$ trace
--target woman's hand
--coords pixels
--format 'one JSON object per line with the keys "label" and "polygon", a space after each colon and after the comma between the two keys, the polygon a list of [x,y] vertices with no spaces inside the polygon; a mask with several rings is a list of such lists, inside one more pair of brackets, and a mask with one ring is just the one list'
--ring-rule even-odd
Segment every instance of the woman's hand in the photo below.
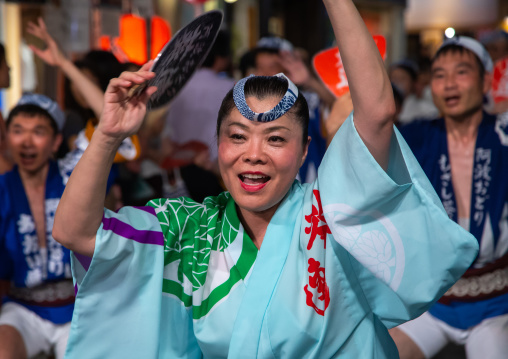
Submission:
{"label": "woman's hand", "polygon": [[30,47],[34,53],[46,63],[52,66],[57,66],[73,84],[85,99],[88,105],[93,111],[98,119],[102,112],[103,96],[103,91],[87,76],[76,67],[75,64],[65,57],[54,40],[50,35],[43,20],[40,17],[37,24],[30,22],[27,27],[27,32],[39,38],[45,42],[46,48],[42,50],[32,45]]}
{"label": "woman's hand", "polygon": [[149,61],[138,72],[123,72],[119,78],[115,78],[111,80],[104,95],[104,105],[103,110],[96,133],[103,139],[116,145],[120,144],[122,140],[136,133],[141,126],[146,112],[146,105],[150,96],[158,89],[152,86],[141,92],[141,94],[134,96],[132,94],[135,86],[143,84],[154,77],[155,73],[148,71],[153,61]]}
{"label": "woman's hand", "polygon": [[133,87],[140,85],[153,78],[155,74],[149,71],[152,62],[148,62],[137,72],[124,72],[117,78],[111,80],[104,96],[103,112],[98,126],[93,135],[89,145],[73,171],[66,186],[55,215],[53,230],[53,237],[64,246],[78,253],[91,257],[94,253],[96,233],[101,224],[108,177],[118,147],[123,139],[137,132],[143,121],[146,110],[146,104],[150,96],[156,91],[156,87],[149,87],[141,92],[139,96],[132,96]]}
{"label": "woman's hand", "polygon": [[284,69],[284,73],[298,86],[301,86],[318,94],[321,100],[329,107],[333,105],[335,98],[331,92],[325,87],[321,81],[317,80],[315,76],[312,75],[311,71],[304,62],[301,55],[296,52],[282,51],[279,55],[281,65]]}
{"label": "woman's hand", "polygon": [[43,50],[38,48],[33,45],[29,45],[32,51],[46,63],[52,66],[62,66],[65,60],[67,60],[63,53],[60,50],[54,39],[50,36],[48,32],[45,24],[43,20],[39,16],[38,20],[38,24],[32,23],[34,22],[29,22],[27,26],[27,32],[44,41],[46,45],[46,49]]}

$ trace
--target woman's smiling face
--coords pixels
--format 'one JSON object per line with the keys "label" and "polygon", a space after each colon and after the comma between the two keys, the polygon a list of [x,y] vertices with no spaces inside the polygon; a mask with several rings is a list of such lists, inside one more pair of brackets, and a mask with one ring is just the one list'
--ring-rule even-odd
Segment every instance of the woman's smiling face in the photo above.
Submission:
{"label": "woman's smiling face", "polygon": [[[304,146],[302,142],[303,131],[300,124],[287,113],[273,122],[257,122],[248,120],[241,115],[238,109],[234,108],[221,124],[218,141],[218,159],[220,171],[225,185],[233,197],[240,210],[256,213],[270,211],[274,212],[290,188],[307,154],[308,141]],[[265,112],[273,108],[281,99],[274,97],[260,100],[255,97],[248,97],[245,101],[254,112]]]}

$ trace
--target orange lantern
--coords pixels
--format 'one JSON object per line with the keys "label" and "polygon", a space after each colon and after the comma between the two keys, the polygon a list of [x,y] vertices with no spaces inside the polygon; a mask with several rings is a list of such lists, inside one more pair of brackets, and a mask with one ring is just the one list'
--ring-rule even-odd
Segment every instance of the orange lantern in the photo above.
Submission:
{"label": "orange lantern", "polygon": [[170,40],[171,36],[171,30],[169,24],[162,18],[158,16],[153,16],[151,20],[151,59],[154,59],[158,54],[166,43]]}
{"label": "orange lantern", "polygon": [[147,43],[146,22],[144,18],[130,14],[120,16],[120,35],[116,42],[117,44],[123,51],[129,60],[137,64],[143,64],[147,62]]}
{"label": "orange lantern", "polygon": [[[148,61],[148,55],[147,26],[144,18],[131,14],[126,14],[121,16],[120,21],[120,36],[111,40],[109,36],[101,36],[99,40],[99,47],[104,50],[113,52],[118,59],[122,62],[132,62],[141,65]],[[171,29],[168,22],[158,16],[153,16],[150,20],[150,58],[154,59],[163,47],[171,38]]]}

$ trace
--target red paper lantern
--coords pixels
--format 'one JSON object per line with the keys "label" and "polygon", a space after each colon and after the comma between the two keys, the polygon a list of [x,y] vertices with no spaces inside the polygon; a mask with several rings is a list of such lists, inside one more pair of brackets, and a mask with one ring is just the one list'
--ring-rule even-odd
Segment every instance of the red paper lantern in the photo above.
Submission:
{"label": "red paper lantern", "polygon": [[[118,59],[122,62],[132,62],[141,65],[148,61],[147,54],[147,34],[146,21],[144,18],[130,14],[121,15],[120,22],[120,36],[111,40],[108,35],[100,37],[99,42],[99,47],[104,50],[113,52]],[[151,40],[150,47],[150,58],[154,59],[162,48],[171,39],[171,28],[168,22],[159,16],[153,16],[150,20],[150,36]]]}
{"label": "red paper lantern", "polygon": [[187,2],[193,4],[202,4],[208,1],[209,0],[184,0]]}
{"label": "red paper lantern", "polygon": [[117,41],[118,46],[121,48],[129,60],[137,64],[144,64],[147,60],[147,43],[146,22],[144,18],[130,14],[124,14],[120,20],[120,35]]}
{"label": "red paper lantern", "polygon": [[166,43],[170,40],[171,36],[171,30],[170,26],[168,22],[162,18],[158,16],[152,16],[151,21],[151,59],[154,59],[158,54]]}

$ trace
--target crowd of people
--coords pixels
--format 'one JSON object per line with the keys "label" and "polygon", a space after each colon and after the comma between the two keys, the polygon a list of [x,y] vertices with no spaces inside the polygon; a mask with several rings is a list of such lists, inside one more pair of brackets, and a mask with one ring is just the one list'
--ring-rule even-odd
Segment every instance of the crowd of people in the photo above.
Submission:
{"label": "crowd of people", "polygon": [[[41,18],[26,29],[45,43],[45,49],[29,46],[37,57],[65,74],[65,100],[62,106],[43,94],[24,93],[0,126],[0,358],[31,358],[41,354],[62,358],[142,357],[321,358],[432,358],[451,342],[464,347],[467,358],[505,358],[508,346],[508,175],[508,101],[493,103],[490,94],[494,62],[508,57],[508,34],[497,31],[478,40],[460,35],[444,42],[432,58],[402,60],[386,65],[351,0],[324,0],[351,90],[337,99],[314,73],[303,50],[276,36],[264,37],[240,58],[235,70],[229,33],[222,29],[203,64],[166,108],[147,112],[146,102],[156,89],[151,87],[138,96],[131,96],[131,88],[151,79],[150,65],[122,64],[110,52],[92,50],[74,63],[62,53]],[[0,45],[0,88],[9,88],[9,70],[4,47]]]}

